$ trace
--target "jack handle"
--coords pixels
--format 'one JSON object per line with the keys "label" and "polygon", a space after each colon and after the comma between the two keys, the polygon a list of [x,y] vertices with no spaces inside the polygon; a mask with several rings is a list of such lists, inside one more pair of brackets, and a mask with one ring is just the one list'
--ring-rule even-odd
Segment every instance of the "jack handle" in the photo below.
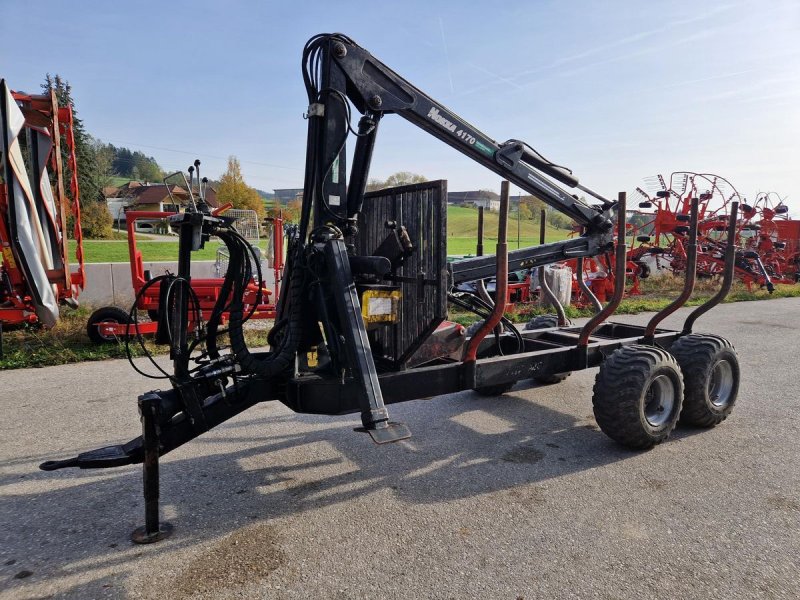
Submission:
{"label": "jack handle", "polygon": [[498,239],[496,247],[496,274],[495,301],[492,313],[470,340],[464,358],[464,362],[475,362],[477,357],[477,349],[483,340],[500,322],[504,314],[507,298],[508,272],[507,226],[509,207],[509,182],[504,180],[501,185],[500,207],[498,233]]}
{"label": "jack handle", "polygon": [[653,316],[646,327],[642,341],[643,343],[653,345],[656,327],[661,321],[684,305],[693,292],[696,278],[697,253],[698,214],[699,200],[696,196],[691,201],[690,222],[689,243],[687,249],[687,259],[686,274],[683,289],[680,295],[671,303]]}
{"label": "jack handle", "polygon": [[589,337],[618,307],[624,295],[627,254],[626,231],[626,192],[619,192],[616,206],[617,214],[617,236],[615,252],[614,292],[610,301],[585,324],[580,333],[577,346],[585,350],[588,345]]}
{"label": "jack handle", "polygon": [[703,304],[698,307],[689,315],[685,321],[681,335],[686,335],[692,333],[692,329],[696,320],[712,308],[719,304],[728,294],[732,285],[734,273],[735,265],[736,246],[735,241],[739,201],[732,202],[727,231],[727,243],[724,258],[724,262],[723,279],[720,290],[712,297]]}

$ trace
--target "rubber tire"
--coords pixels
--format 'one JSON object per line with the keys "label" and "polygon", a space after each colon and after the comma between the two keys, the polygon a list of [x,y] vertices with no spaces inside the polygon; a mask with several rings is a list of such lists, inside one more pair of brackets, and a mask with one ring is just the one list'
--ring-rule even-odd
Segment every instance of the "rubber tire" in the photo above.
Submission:
{"label": "rubber tire", "polygon": [[156,309],[148,309],[147,312],[149,319],[154,322],[158,322],[159,318],[159,311]]}
{"label": "rubber tire", "polygon": [[[558,316],[554,314],[538,315],[530,320],[524,327],[525,330],[532,330],[558,327]],[[568,319],[566,321],[566,326],[572,326],[572,322]]]}
{"label": "rubber tire", "polygon": [[[641,345],[631,345],[617,349],[601,366],[593,387],[593,406],[595,419],[601,430],[618,443],[633,449],[647,449],[666,440],[674,429],[680,415],[683,398],[683,377],[677,360],[669,353],[657,347]],[[662,425],[655,427],[646,420],[644,409],[646,393],[655,378],[665,374],[674,387],[673,391],[674,401],[672,413]]]}
{"label": "rubber tire", "polygon": [[97,325],[103,322],[112,322],[122,324],[130,324],[130,320],[129,313],[120,308],[112,306],[108,306],[95,310],[89,318],[87,324],[87,335],[93,343],[102,345],[116,341],[117,337],[106,337],[101,335]]}
{"label": "rubber tire", "polygon": [[484,324],[484,319],[480,319],[470,325],[466,328],[465,333],[466,338],[470,338],[475,335],[480,328]]}
{"label": "rubber tire", "polygon": [[[554,314],[547,314],[535,317],[526,324],[525,330],[533,330],[558,327],[558,316]],[[571,372],[567,372],[543,376],[534,376],[533,380],[542,385],[553,385],[561,382],[571,375]],[[566,326],[571,326],[572,322],[567,318]]]}
{"label": "rubber tire", "polygon": [[[729,341],[719,336],[707,334],[690,334],[680,338],[672,345],[671,350],[681,368],[684,379],[684,399],[682,412],[680,418],[681,423],[702,427],[714,427],[726,419],[732,411],[737,398],[740,380],[740,369],[736,351]],[[714,406],[709,393],[709,386],[714,367],[720,360],[726,360],[732,368],[733,383],[729,401],[722,407]]]}

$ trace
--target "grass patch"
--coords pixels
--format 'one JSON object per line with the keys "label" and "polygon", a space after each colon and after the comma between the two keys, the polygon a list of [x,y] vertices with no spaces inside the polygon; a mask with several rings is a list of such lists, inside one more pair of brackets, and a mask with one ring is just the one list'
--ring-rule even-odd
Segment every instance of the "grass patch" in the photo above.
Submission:
{"label": "grass patch", "polygon": [[[627,314],[632,315],[644,312],[656,312],[668,306],[678,295],[682,287],[682,279],[671,275],[665,275],[661,277],[641,281],[642,295],[630,296],[623,299],[615,314]],[[722,303],[728,303],[800,297],[800,285],[778,285],[772,295],[766,290],[748,291],[743,283],[735,281],[730,292]],[[553,309],[532,303],[525,305],[518,305],[515,310],[507,313],[506,317],[517,323],[525,323],[535,316],[554,313]],[[712,280],[699,280],[692,296],[684,306],[699,306],[713,296],[718,289],[719,283]],[[451,312],[450,319],[466,326],[476,321],[477,317],[470,312]],[[578,308],[574,306],[569,306],[564,310],[570,319],[593,316],[593,311],[589,308]]]}
{"label": "grass patch", "polygon": [[[25,326],[13,331],[4,331],[3,338],[4,355],[0,362],[0,370],[49,366],[99,360],[126,358],[125,343],[121,341],[113,343],[98,345],[90,341],[86,333],[86,324],[92,312],[92,308],[84,307],[73,309],[62,307],[60,321],[54,329],[47,330],[37,326]],[[248,329],[244,330],[247,343],[252,347],[259,347],[267,345],[266,337],[268,329]],[[168,354],[168,347],[154,344],[151,339],[145,336],[145,347],[154,355]],[[136,357],[145,355],[137,341],[132,339],[130,346],[132,355]]]}
{"label": "grass patch", "polygon": [[109,186],[120,187],[133,180],[131,178],[118,176],[110,176],[109,179]]}
{"label": "grass patch", "polygon": [[[448,206],[447,213],[447,251],[449,255],[457,255],[474,254],[476,250],[477,236],[478,210],[474,208],[455,206]],[[509,217],[508,228],[508,249],[512,250],[521,247],[539,245],[539,222],[528,220],[519,222],[519,241],[517,237],[518,230],[517,223],[514,213]],[[484,211],[484,252],[488,254],[494,253],[498,228],[499,213],[490,211]],[[547,225],[545,235],[546,242],[560,241],[567,238],[570,232]]]}
{"label": "grass patch", "polygon": [[[447,214],[448,222],[448,233],[447,252],[451,255],[463,255],[474,254],[476,250],[478,210],[474,208],[454,206],[448,206]],[[114,231],[114,237],[110,240],[84,240],[84,258],[87,263],[128,262],[129,258],[126,233]],[[156,242],[146,235],[137,234],[138,248],[142,253],[144,261],[156,262],[177,261],[178,241]],[[509,217],[508,239],[509,251],[521,247],[535,246],[539,244],[539,223],[528,220],[519,222],[519,241],[517,237],[517,224],[514,214]],[[499,216],[497,212],[484,211],[484,253],[494,254]],[[215,260],[217,248],[223,245],[213,240],[202,250],[193,253],[193,259],[200,261]],[[546,242],[559,241],[568,238],[570,231],[546,225]],[[70,253],[74,257],[75,241],[70,239]]]}
{"label": "grass patch", "polygon": [[[4,332],[4,356],[0,361],[0,370],[48,366],[98,360],[125,358],[125,348],[122,342],[100,345],[93,344],[86,334],[86,324],[93,309],[85,307],[76,309],[62,308],[61,319],[57,327],[51,330],[46,330],[36,326],[26,326],[17,330]],[[669,304],[679,292],[681,283],[678,278],[666,276],[664,281],[655,280],[643,282],[643,295],[625,298],[615,314],[635,314],[660,310]],[[764,290],[749,292],[744,285],[737,282],[726,299],[725,303],[764,300],[777,298],[800,297],[800,285],[780,285],[772,295]],[[531,304],[521,306],[505,315],[514,322],[525,323],[535,316],[554,312],[550,309]],[[717,289],[714,282],[700,281],[693,297],[687,302],[687,306],[696,306],[706,301]],[[265,346],[268,329],[245,329],[245,336],[250,347]],[[466,326],[476,321],[475,314],[451,309],[449,319]],[[570,305],[565,311],[570,318],[590,317],[592,313],[590,309],[579,309]],[[153,355],[166,354],[169,349],[165,346],[158,346],[148,340],[145,345]],[[143,352],[137,343],[131,343],[132,356],[142,356]]]}
{"label": "grass patch", "polygon": [[[129,262],[129,251],[127,241],[106,240],[84,240],[83,244],[84,252],[84,259],[86,263]],[[178,241],[159,242],[155,241],[142,241],[137,243],[137,247],[142,253],[144,262],[163,262],[178,261]],[[200,250],[192,253],[192,259],[199,261],[214,261],[218,249],[225,245],[217,241],[210,241]],[[70,239],[70,254],[74,256],[76,242]],[[259,244],[262,249],[266,250],[267,242],[263,241]]]}

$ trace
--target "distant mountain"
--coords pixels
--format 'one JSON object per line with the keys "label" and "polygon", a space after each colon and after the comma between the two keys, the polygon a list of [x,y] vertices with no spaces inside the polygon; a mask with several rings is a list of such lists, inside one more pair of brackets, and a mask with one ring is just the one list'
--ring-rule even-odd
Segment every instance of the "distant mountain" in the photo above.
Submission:
{"label": "distant mountain", "polygon": [[256,188],[257,193],[264,199],[267,200],[274,200],[275,196],[274,192],[269,192],[262,190]]}

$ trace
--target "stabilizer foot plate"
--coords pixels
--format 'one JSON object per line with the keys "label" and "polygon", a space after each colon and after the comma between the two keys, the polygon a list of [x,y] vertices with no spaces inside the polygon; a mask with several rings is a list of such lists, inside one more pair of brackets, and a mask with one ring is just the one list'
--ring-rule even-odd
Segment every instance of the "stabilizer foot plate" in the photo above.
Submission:
{"label": "stabilizer foot plate", "polygon": [[131,535],[131,539],[134,543],[141,544],[148,544],[157,542],[170,536],[174,530],[173,526],[167,522],[161,522],[158,531],[147,533],[146,527],[142,526],[133,531]]}
{"label": "stabilizer foot plate", "polygon": [[355,428],[355,431],[368,433],[376,444],[383,444],[390,443],[410,438],[411,434],[410,429],[403,423],[393,422],[389,422],[386,427],[378,428],[372,428],[368,429],[363,427]]}

